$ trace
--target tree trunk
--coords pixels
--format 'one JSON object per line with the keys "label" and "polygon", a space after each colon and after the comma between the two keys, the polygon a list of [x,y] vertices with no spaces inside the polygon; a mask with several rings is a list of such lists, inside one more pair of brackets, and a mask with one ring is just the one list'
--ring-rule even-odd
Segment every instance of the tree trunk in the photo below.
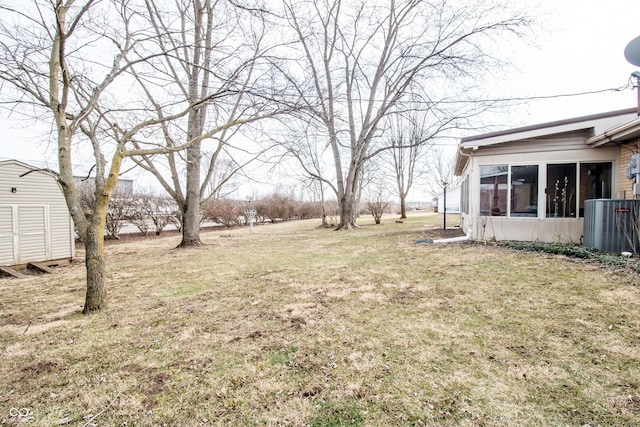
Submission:
{"label": "tree trunk", "polygon": [[400,192],[400,208],[401,212],[400,219],[405,219],[407,218],[406,211],[406,195],[402,192]]}
{"label": "tree trunk", "polygon": [[354,229],[359,228],[355,222],[355,216],[353,194],[351,194],[351,198],[346,194],[340,201],[340,222],[336,230],[350,230]]}
{"label": "tree trunk", "polygon": [[[178,247],[196,247],[202,245],[199,235],[200,229],[201,175],[201,142],[195,142],[187,148],[186,158],[186,196],[183,208],[182,229],[182,240]],[[206,75],[210,71],[206,70],[207,61],[201,62],[203,53],[207,56],[206,48],[203,44],[202,31],[204,9],[199,1],[193,2],[195,25],[195,37],[193,47],[193,57],[188,77],[188,102],[194,102],[204,95],[208,86],[208,80],[206,76],[201,83],[200,78],[202,74]],[[201,106],[190,111],[188,116],[187,131],[187,141],[192,141],[203,134],[206,111],[206,107]],[[202,85],[202,93],[199,93],[199,85]]]}
{"label": "tree trunk", "polygon": [[187,170],[186,197],[183,212],[182,240],[178,247],[195,247],[203,245],[199,236],[200,228],[200,202],[201,198],[200,189],[200,166],[201,160],[200,143],[195,143],[187,149]]}
{"label": "tree trunk", "polygon": [[86,272],[86,295],[83,313],[89,313],[101,310],[104,306],[106,292],[104,273],[105,269],[104,260],[104,232],[109,199],[109,192],[115,187],[122,158],[118,147],[112,165],[112,172],[107,186],[97,191],[94,211],[91,222],[87,221],[79,201],[73,177],[73,171],[71,157],[71,143],[73,132],[67,122],[66,112],[69,89],[69,78],[68,71],[64,65],[64,52],[66,37],[64,32],[67,8],[58,3],[55,9],[58,27],[54,37],[49,68],[49,83],[50,107],[55,119],[57,127],[58,157],[60,172],[59,179],[70,214],[85,246]]}
{"label": "tree trunk", "polygon": [[86,278],[87,284],[85,302],[83,313],[87,314],[104,309],[106,298],[105,275],[104,246],[104,228],[99,229],[93,222],[89,227],[83,241],[85,249],[86,273]]}

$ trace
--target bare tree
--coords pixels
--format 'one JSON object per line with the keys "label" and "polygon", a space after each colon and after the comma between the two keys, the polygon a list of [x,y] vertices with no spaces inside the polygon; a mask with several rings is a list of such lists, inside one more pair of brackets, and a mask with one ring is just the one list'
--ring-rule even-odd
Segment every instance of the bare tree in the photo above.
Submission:
{"label": "bare tree", "polygon": [[[160,128],[162,121],[177,120],[210,99],[194,99],[174,105],[174,109],[163,117],[150,119],[145,104],[136,102],[134,84],[129,74],[135,65],[145,63],[167,52],[159,52],[144,31],[145,24],[137,1],[58,0],[52,1],[33,0],[12,8],[0,5],[3,12],[0,28],[0,78],[4,83],[1,89],[5,101],[12,102],[36,120],[48,122],[55,128],[59,169],[59,181],[78,234],[84,243],[86,251],[87,287],[83,312],[88,313],[103,309],[106,299],[104,245],[104,231],[110,200],[115,190],[123,162],[131,155],[158,153],[185,148],[194,141],[185,141],[182,146],[160,147],[143,143]],[[94,202],[90,212],[83,210],[74,180],[74,159],[83,159],[92,158],[94,177]],[[122,96],[125,89],[128,96]]]}
{"label": "bare tree", "polygon": [[212,200],[207,204],[206,212],[206,216],[210,219],[227,227],[232,227],[240,225],[240,217],[242,213],[242,209],[239,202],[225,198],[218,199]]}
{"label": "bare tree", "polygon": [[497,64],[491,48],[499,36],[517,31],[528,23],[524,17],[490,1],[477,1],[468,6],[441,1],[398,0],[349,2],[337,0],[310,3],[306,1],[286,0],[284,13],[297,41],[297,49],[291,58],[295,65],[283,70],[304,100],[309,119],[315,121],[321,129],[331,151],[335,175],[335,187],[340,207],[339,229],[354,228],[361,173],[367,160],[388,148],[380,145],[381,126],[386,118],[404,110],[403,101],[414,95],[428,106],[444,98],[442,91],[453,79],[461,86],[466,84],[463,79]]}
{"label": "bare tree", "polygon": [[[162,161],[156,157],[143,155],[135,159],[138,164],[152,173],[177,204],[181,212],[182,247],[201,245],[199,234],[202,208],[210,198],[221,197],[222,188],[262,151],[247,146],[234,149],[232,142],[234,137],[246,145],[246,138],[236,138],[240,126],[274,115],[280,108],[279,104],[270,101],[272,88],[261,82],[269,79],[268,70],[261,65],[261,58],[269,49],[265,44],[267,28],[258,9],[245,7],[235,3],[210,0],[179,0],[173,3],[162,3],[144,0],[154,33],[153,37],[160,50],[168,53],[157,60],[153,77],[147,76],[145,67],[135,68],[137,81],[145,88],[145,94],[154,109],[154,115],[160,120],[167,115],[173,103],[184,98],[189,104],[204,98],[212,100],[193,108],[184,122],[166,122],[161,137],[165,147],[174,147],[182,141],[192,141],[184,154],[167,150]],[[164,82],[165,87],[162,93],[150,90],[158,79]]]}
{"label": "bare tree", "polygon": [[458,121],[456,117],[452,115],[442,119],[430,111],[422,111],[416,109],[406,114],[391,117],[383,137],[388,141],[389,150],[383,153],[382,163],[395,179],[396,188],[400,204],[400,219],[406,219],[406,199],[416,179],[417,179],[427,171],[421,168],[433,146],[436,137],[441,133],[455,126]]}
{"label": "bare tree", "polygon": [[455,151],[447,150],[443,147],[433,147],[426,159],[425,172],[424,177],[426,186],[434,197],[442,193],[445,187],[450,189],[458,186],[461,181],[461,177],[455,176],[454,171]]}
{"label": "bare tree", "polygon": [[326,228],[333,226],[329,221],[329,217],[331,216],[325,195],[325,184],[322,180],[311,178],[308,182],[307,187],[313,196],[318,200],[319,210],[320,208],[321,227]]}
{"label": "bare tree", "polygon": [[369,213],[374,217],[375,224],[381,224],[381,219],[389,204],[389,200],[384,198],[379,194],[378,196],[372,199],[368,199],[366,202],[366,208]]}
{"label": "bare tree", "polygon": [[325,170],[329,160],[330,150],[328,139],[319,137],[317,129],[312,129],[311,123],[306,123],[302,121],[282,121],[288,140],[295,140],[296,144],[278,144],[285,147],[284,161],[291,159],[301,167],[288,167],[291,177],[298,180],[318,199],[322,209],[322,227],[330,227],[325,203],[327,188],[337,196],[338,191],[334,184],[333,176]]}
{"label": "bare tree", "polygon": [[364,206],[364,210],[368,213],[372,215],[376,224],[380,224],[382,217],[390,203],[390,195],[393,193],[390,190],[390,186],[384,176],[377,167],[378,166],[371,163],[367,168],[367,172],[370,176],[368,177],[367,184],[363,186],[363,190],[365,201]]}
{"label": "bare tree", "polygon": [[167,225],[171,223],[171,219],[178,210],[178,208],[173,199],[167,196],[162,196],[152,193],[150,193],[148,210],[146,215],[153,224],[155,228],[155,234],[160,235]]}
{"label": "bare tree", "polygon": [[116,187],[112,194],[107,211],[106,217],[105,228],[109,236],[115,239],[120,239],[119,234],[123,226],[132,219],[136,210],[133,191],[129,188],[124,188]]}
{"label": "bare tree", "polygon": [[144,188],[135,190],[132,198],[130,212],[128,217],[128,221],[135,226],[143,236],[148,236],[151,226],[151,224],[156,223],[151,219],[154,214],[154,200],[155,196],[153,190],[149,188]]}

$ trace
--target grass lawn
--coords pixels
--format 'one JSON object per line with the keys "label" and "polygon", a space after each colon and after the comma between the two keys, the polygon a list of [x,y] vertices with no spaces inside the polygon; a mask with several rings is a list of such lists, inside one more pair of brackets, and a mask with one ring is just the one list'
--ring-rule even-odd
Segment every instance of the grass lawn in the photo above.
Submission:
{"label": "grass lawn", "polygon": [[441,224],[442,216],[421,214],[399,224],[389,216],[377,227],[364,217],[361,229],[347,233],[318,228],[318,220],[246,228],[203,232],[203,249],[176,250],[177,236],[107,244],[108,309],[95,315],[82,316],[85,269],[80,262],[49,275],[19,280],[0,278],[0,425],[71,426],[431,426],[640,426],[640,290],[638,276],[584,261],[481,244],[415,244],[430,235],[428,224]]}

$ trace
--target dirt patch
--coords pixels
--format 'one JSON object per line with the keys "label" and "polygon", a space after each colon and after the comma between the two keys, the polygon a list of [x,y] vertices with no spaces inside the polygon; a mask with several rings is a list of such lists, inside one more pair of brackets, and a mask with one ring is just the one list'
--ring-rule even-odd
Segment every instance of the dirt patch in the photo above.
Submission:
{"label": "dirt patch", "polygon": [[151,398],[162,391],[166,386],[170,378],[169,374],[162,372],[156,373],[150,377],[146,388],[145,393],[148,398]]}
{"label": "dirt patch", "polygon": [[431,239],[443,239],[456,237],[460,237],[465,235],[463,231],[459,228],[449,228],[445,229],[439,228],[428,228],[421,231],[422,238]]}
{"label": "dirt patch", "polygon": [[121,369],[121,371],[134,376],[137,378],[145,397],[143,403],[145,409],[147,410],[151,409],[157,405],[156,395],[162,392],[166,387],[170,380],[170,375],[165,372],[158,372],[158,368],[140,366],[139,364],[134,363],[125,365]]}
{"label": "dirt patch", "polygon": [[391,301],[395,303],[402,304],[413,304],[416,300],[422,296],[420,292],[408,288],[406,289],[401,289],[395,292],[391,297]]}
{"label": "dirt patch", "polygon": [[459,227],[455,227],[444,229],[442,227],[430,226],[424,226],[426,227],[415,228],[384,233],[383,236],[400,236],[404,235],[418,238],[419,239],[429,239],[431,240],[465,236],[464,232]]}
{"label": "dirt patch", "polygon": [[45,359],[29,365],[24,367],[20,370],[24,379],[33,379],[45,374],[59,371],[64,369],[62,362],[52,359]]}

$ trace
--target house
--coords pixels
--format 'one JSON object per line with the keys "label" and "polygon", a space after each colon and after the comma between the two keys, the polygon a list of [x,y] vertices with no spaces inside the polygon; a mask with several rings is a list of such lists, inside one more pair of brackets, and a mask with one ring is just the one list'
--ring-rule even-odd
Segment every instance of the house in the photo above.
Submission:
{"label": "house", "polygon": [[0,161],[0,266],[14,266],[23,267],[32,262],[42,262],[48,265],[53,265],[69,261],[75,256],[75,233],[73,223],[69,214],[63,193],[58,183],[56,174],[48,170],[43,170],[15,160]]}
{"label": "house", "polygon": [[462,177],[461,200],[461,227],[472,239],[483,240],[491,239],[503,240],[579,243],[584,235],[584,201],[590,199],[635,199],[634,180],[627,178],[627,168],[632,155],[639,151],[640,123],[637,109],[633,108],[490,133],[462,138],[459,144],[454,173]]}

